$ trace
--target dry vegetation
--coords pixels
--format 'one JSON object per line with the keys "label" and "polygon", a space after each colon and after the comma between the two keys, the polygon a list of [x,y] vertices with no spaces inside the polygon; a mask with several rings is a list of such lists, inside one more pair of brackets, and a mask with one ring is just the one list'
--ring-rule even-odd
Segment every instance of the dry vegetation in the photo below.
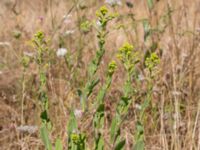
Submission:
{"label": "dry vegetation", "polygon": [[[15,150],[44,149],[42,141],[39,135],[41,107],[38,101],[39,79],[38,68],[33,58],[36,54],[36,50],[31,41],[35,34],[39,30],[43,31],[49,40],[48,45],[51,52],[48,57],[53,62],[47,73],[47,94],[49,98],[49,114],[53,127],[52,131],[50,136],[52,140],[59,136],[64,144],[64,149],[67,149],[67,140],[68,136],[66,130],[67,125],[71,108],[77,110],[81,110],[80,99],[76,91],[85,87],[88,76],[87,69],[98,48],[97,30],[94,26],[96,23],[96,18],[95,12],[106,3],[102,0],[0,0],[0,150]],[[145,150],[195,150],[200,149],[200,52],[200,0],[155,0],[153,8],[149,9],[146,0],[122,0],[123,5],[114,7],[108,6],[109,12],[117,12],[119,15],[108,24],[107,29],[109,33],[106,38],[105,50],[106,50],[96,75],[100,78],[100,83],[95,87],[93,92],[89,98],[89,112],[84,113],[80,112],[82,115],[77,118],[79,131],[84,132],[87,138],[87,147],[93,150],[93,134],[92,121],[95,111],[92,105],[99,90],[106,80],[105,74],[108,63],[114,59],[117,63],[117,68],[113,76],[111,86],[106,93],[105,102],[105,128],[104,133],[105,145],[105,149],[113,149],[111,144],[109,144],[109,128],[111,121],[115,114],[115,109],[120,98],[123,94],[123,84],[125,80],[125,70],[122,64],[116,57],[118,49],[127,41],[133,45],[135,49],[143,54],[147,53],[151,50],[156,52],[160,58],[160,62],[157,68],[158,73],[153,81],[153,88],[150,105],[145,111],[145,115],[143,124],[145,129]],[[132,85],[137,90],[137,95],[132,97],[132,102],[129,108],[129,112],[121,126],[121,134],[126,140],[125,149],[128,150],[135,144],[135,126],[139,110],[145,99],[147,88],[147,84],[146,80],[148,73],[144,65],[145,54],[135,69],[140,75],[140,85],[133,78]],[[68,59],[56,56],[56,52],[59,47],[63,47],[67,49]],[[30,60],[28,68],[24,69],[22,63],[22,59],[29,54]],[[90,26],[85,29],[80,25],[88,19]],[[146,33],[147,39],[143,38]]]}

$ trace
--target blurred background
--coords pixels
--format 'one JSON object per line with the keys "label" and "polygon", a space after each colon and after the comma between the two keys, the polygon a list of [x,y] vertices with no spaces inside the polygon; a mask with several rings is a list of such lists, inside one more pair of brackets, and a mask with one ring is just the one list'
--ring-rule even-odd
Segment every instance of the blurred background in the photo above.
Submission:
{"label": "blurred background", "polygon": [[[97,22],[95,13],[102,5],[106,5],[111,12],[119,14],[117,18],[107,25],[109,33],[106,39],[106,53],[100,66],[98,73],[103,84],[105,69],[110,60],[115,59],[115,55],[117,51],[122,44],[127,41],[134,45],[137,50],[145,54],[150,49],[157,52],[160,56],[161,62],[159,66],[160,72],[158,79],[155,81],[153,105],[157,106],[156,110],[153,114],[149,111],[149,118],[145,130],[147,135],[146,140],[146,150],[154,150],[173,149],[173,145],[178,141],[183,149],[190,149],[192,144],[194,149],[198,149],[200,144],[200,118],[199,120],[200,81],[200,0],[153,0],[154,5],[151,8],[146,0],[121,0],[121,3],[114,6],[110,5],[103,0],[0,0],[0,150],[29,150],[44,149],[37,131],[40,124],[39,113],[39,107],[37,103],[38,78],[36,65],[33,63],[29,63],[29,69],[24,71],[21,61],[24,56],[34,57],[36,51],[30,42],[37,31],[43,31],[49,42],[49,47],[52,51],[51,57],[54,65],[50,70],[48,76],[48,82],[50,105],[50,116],[55,124],[52,139],[58,135],[65,141],[66,139],[66,125],[69,115],[69,108],[73,107],[80,108],[80,101],[76,90],[84,85],[87,74],[87,69],[88,64],[98,48],[97,41]],[[106,97],[107,113],[109,123],[109,117],[113,115],[114,109],[123,89],[121,88],[124,80],[124,71],[119,62],[117,71],[114,76],[112,88]],[[128,141],[132,142],[134,131],[134,124],[135,120],[134,113],[129,116],[127,123],[132,125],[124,125],[124,134],[128,136]],[[92,115],[86,115],[81,118],[81,128],[84,132],[90,129]],[[69,55],[68,63],[62,58],[56,56],[56,53],[59,48],[65,48]],[[178,118],[178,125],[175,130],[178,132],[178,138],[174,136],[174,130],[173,121]],[[141,77],[145,77],[142,64],[138,68],[140,71]],[[137,102],[132,105],[133,113],[141,102]],[[22,107],[21,103],[22,99],[24,100],[23,113],[22,119]],[[178,100],[179,109],[177,113],[176,106]],[[144,83],[144,89],[141,89],[141,94],[146,87]],[[89,132],[87,136],[91,136]]]}

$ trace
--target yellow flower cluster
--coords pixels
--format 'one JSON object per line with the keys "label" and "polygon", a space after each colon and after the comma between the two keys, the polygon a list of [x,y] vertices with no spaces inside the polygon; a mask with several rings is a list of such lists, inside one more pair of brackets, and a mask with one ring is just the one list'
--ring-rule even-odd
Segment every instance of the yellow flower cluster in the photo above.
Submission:
{"label": "yellow flower cluster", "polygon": [[145,66],[151,71],[152,71],[154,67],[158,65],[160,62],[160,60],[158,56],[154,51],[153,53],[151,53],[149,57],[146,58],[145,62]]}
{"label": "yellow flower cluster", "polygon": [[109,64],[108,68],[108,72],[111,76],[113,74],[117,67],[116,62],[115,61],[111,61]]}

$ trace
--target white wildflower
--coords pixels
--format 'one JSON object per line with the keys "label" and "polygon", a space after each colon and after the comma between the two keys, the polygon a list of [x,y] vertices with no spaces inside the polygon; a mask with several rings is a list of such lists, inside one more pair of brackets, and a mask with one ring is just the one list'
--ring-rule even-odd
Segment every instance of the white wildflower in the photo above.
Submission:
{"label": "white wildflower", "polygon": [[81,118],[83,112],[81,112],[83,111],[79,109],[75,109],[74,112],[74,113],[77,118]]}
{"label": "white wildflower", "polygon": [[66,52],[67,54],[67,49],[65,48],[59,48],[56,53],[57,55],[57,57],[61,57],[65,56]]}
{"label": "white wildflower", "polygon": [[106,3],[112,6],[118,5],[122,5],[122,4],[121,0],[105,0],[105,4]]}
{"label": "white wildflower", "polygon": [[69,35],[74,33],[76,31],[74,30],[68,30],[66,31],[65,31],[64,35]]}
{"label": "white wildflower", "polygon": [[20,126],[15,128],[20,132],[27,132],[31,134],[35,133],[38,129],[38,127],[36,126],[30,126],[26,125],[24,126]]}
{"label": "white wildflower", "polygon": [[72,22],[72,18],[71,20],[72,15],[70,13],[69,15],[65,15],[63,16],[64,22],[65,24],[70,23]]}
{"label": "white wildflower", "polygon": [[138,104],[135,104],[135,108],[139,110],[143,109],[142,108],[142,106]]}
{"label": "white wildflower", "polygon": [[30,52],[24,51],[23,53],[24,55],[29,57],[33,57],[35,54]]}

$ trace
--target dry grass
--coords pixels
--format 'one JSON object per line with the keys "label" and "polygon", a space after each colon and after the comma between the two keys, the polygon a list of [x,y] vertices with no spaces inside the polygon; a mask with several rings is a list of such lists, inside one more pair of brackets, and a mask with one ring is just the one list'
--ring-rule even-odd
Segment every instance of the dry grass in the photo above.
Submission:
{"label": "dry grass", "polygon": [[[50,98],[50,114],[54,127],[52,138],[58,135],[65,141],[67,137],[65,129],[69,114],[69,107],[79,107],[79,98],[77,94],[77,89],[82,86],[85,81],[86,73],[86,67],[94,54],[97,47],[96,31],[93,29],[87,34],[82,33],[79,28],[79,22],[84,18],[91,20],[95,19],[94,13],[103,3],[103,1],[97,0],[82,0],[81,6],[87,7],[83,9],[76,7],[77,0],[1,0],[0,3],[0,150],[16,150],[43,149],[42,144],[37,132],[32,134],[20,132],[17,128],[21,125],[40,125],[39,114],[39,108],[36,95],[38,83],[37,82],[38,77],[35,64],[31,64],[30,69],[25,72],[25,90],[22,85],[23,70],[20,62],[24,52],[34,52],[34,49],[30,46],[29,42],[37,30],[43,30],[51,40],[50,45],[55,52],[59,45],[59,37],[63,37],[64,45],[71,53],[73,57],[73,61],[76,71],[72,74],[62,59],[57,59],[53,68],[49,71],[48,80],[48,86]],[[148,110],[145,127],[145,141],[147,150],[195,150],[200,149],[200,93],[200,47],[199,43],[200,39],[200,0],[159,0],[155,1],[155,7],[150,13],[145,0],[128,0],[134,4],[134,8],[128,8],[125,4],[115,9],[109,8],[113,11],[117,11],[122,17],[109,24],[110,31],[106,46],[107,50],[98,74],[101,75],[101,83],[104,79],[105,66],[111,58],[113,60],[117,50],[125,40],[133,43],[138,50],[146,52],[152,42],[156,42],[159,47],[155,50],[160,54],[161,60],[160,69],[160,73],[154,85],[154,97],[151,105],[155,107],[155,111]],[[106,112],[108,125],[113,114],[116,103],[120,96],[122,91],[121,86],[123,82],[123,70],[119,67],[114,76],[112,87],[106,97],[106,104],[107,108]],[[153,28],[157,28],[160,18],[167,14],[169,7],[173,9],[172,13],[166,18],[167,24],[164,32],[155,32],[146,43],[143,38],[144,33],[142,24],[140,20],[148,18]],[[133,141],[134,132],[135,112],[136,107],[134,102],[130,115],[123,126],[123,133],[127,138],[127,150]],[[86,132],[90,130],[92,112],[79,120],[81,130]],[[123,23],[126,28],[117,30],[113,27]],[[75,32],[67,36],[62,35],[68,30],[74,30]],[[63,16],[69,14],[71,15],[68,21],[64,20]],[[23,117],[21,102],[24,98]],[[126,14],[134,14],[134,20]],[[14,38],[19,33],[21,34],[20,38]],[[164,21],[158,27],[165,26]],[[141,95],[145,88],[144,82],[144,89],[141,89]],[[96,95],[98,87],[93,94]],[[143,70],[142,64],[139,69]],[[91,136],[89,131],[86,135]]]}

